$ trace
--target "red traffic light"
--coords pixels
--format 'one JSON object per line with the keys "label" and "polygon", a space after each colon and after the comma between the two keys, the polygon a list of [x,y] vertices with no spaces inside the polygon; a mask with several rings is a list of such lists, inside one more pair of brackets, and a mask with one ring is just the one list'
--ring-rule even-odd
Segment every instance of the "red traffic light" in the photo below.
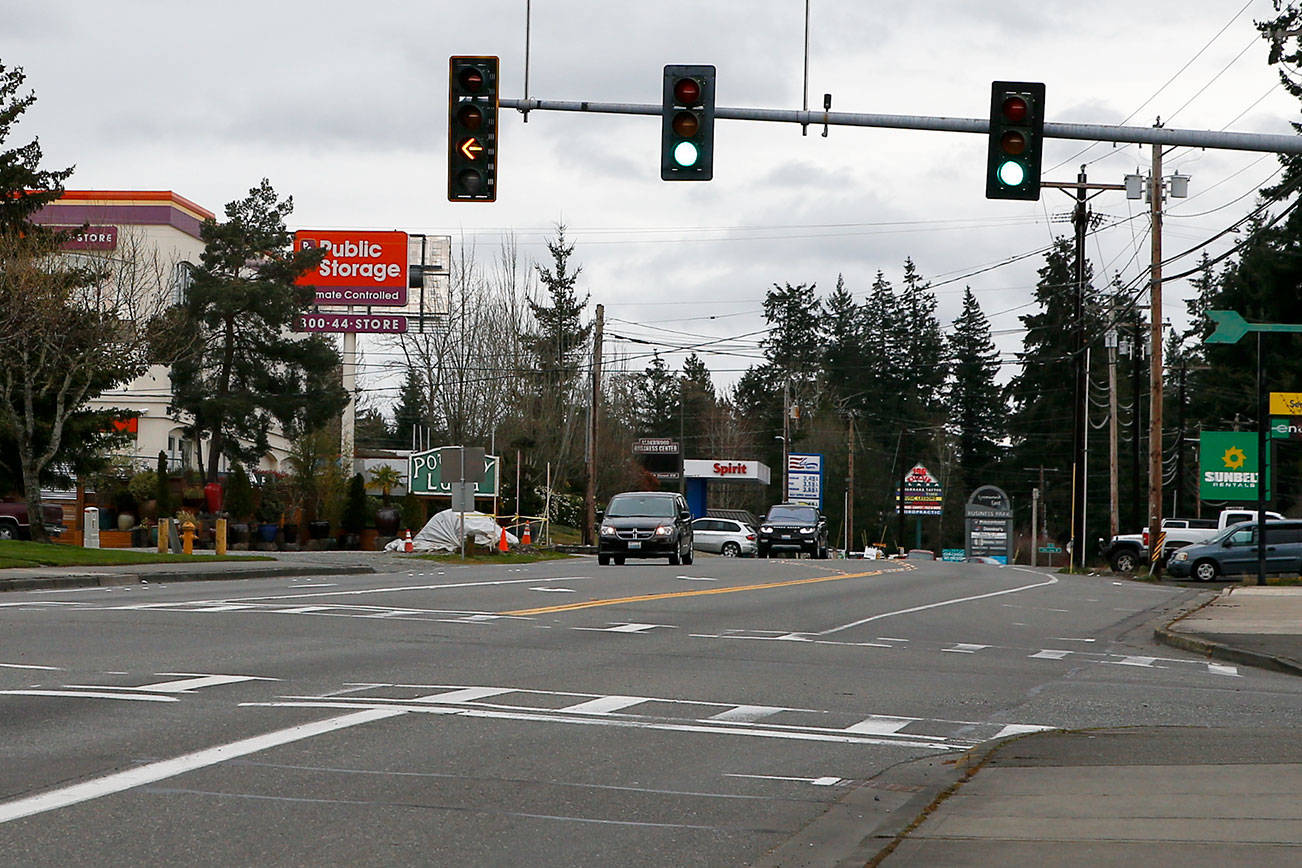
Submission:
{"label": "red traffic light", "polygon": [[685,77],[677,80],[674,85],[673,90],[675,100],[681,105],[694,106],[700,103],[702,93],[701,84],[694,78]]}
{"label": "red traffic light", "polygon": [[1009,122],[1016,123],[1021,123],[1025,121],[1029,113],[1029,107],[1026,101],[1023,97],[1016,95],[1010,95],[1004,99],[1001,109],[1003,117]]}
{"label": "red traffic light", "polygon": [[466,90],[472,92],[477,92],[483,89],[485,82],[483,74],[478,68],[471,66],[467,66],[460,71],[459,79],[461,86]]}

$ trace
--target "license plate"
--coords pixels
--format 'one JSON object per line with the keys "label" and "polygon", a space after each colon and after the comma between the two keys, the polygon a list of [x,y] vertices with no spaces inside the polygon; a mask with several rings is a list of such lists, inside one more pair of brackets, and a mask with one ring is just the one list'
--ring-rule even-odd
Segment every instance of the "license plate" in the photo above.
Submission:
{"label": "license plate", "polygon": [[628,543],[628,549],[633,550],[641,548],[641,541],[632,541]]}

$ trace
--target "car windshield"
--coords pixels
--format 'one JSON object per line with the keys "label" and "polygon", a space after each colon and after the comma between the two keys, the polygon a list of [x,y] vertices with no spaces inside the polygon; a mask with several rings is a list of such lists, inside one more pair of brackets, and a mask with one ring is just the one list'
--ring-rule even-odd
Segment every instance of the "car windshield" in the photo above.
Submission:
{"label": "car windshield", "polygon": [[1226,528],[1207,540],[1204,544],[1213,545],[1220,544],[1226,541],[1233,534],[1244,527],[1240,524],[1234,524]]}
{"label": "car windshield", "polygon": [[809,507],[791,506],[775,506],[770,509],[767,520],[771,522],[789,521],[813,524],[817,521],[815,509]]}
{"label": "car windshield", "polygon": [[629,495],[612,498],[605,513],[606,517],[673,517],[676,512],[673,498]]}

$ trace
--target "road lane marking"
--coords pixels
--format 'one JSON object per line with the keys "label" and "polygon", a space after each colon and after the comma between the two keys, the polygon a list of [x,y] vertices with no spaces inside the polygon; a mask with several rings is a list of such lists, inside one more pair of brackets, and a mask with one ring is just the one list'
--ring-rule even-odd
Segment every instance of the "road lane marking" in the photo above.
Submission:
{"label": "road lane marking", "polygon": [[312,723],[304,724],[205,749],[168,760],[152,763],[69,786],[0,804],[0,823],[6,822],[114,794],[285,744],[402,714],[402,710],[370,708]]}
{"label": "road lane marking", "polygon": [[600,697],[556,710],[559,712],[581,714],[607,714],[625,709],[649,701],[646,697],[612,695]]}
{"label": "road lane marking", "polygon": [[1037,732],[1049,731],[1052,727],[1039,726],[1035,725],[1011,724],[1005,726],[992,736],[991,739],[1003,738],[1009,736]]}
{"label": "road lane marking", "polygon": [[883,613],[858,620],[814,634],[820,636],[824,636],[861,626],[881,619],[924,611],[931,609],[996,597],[1057,584],[1059,580],[1055,577],[1049,577],[1047,581],[989,593],[956,598],[904,609]]}
{"label": "road lane marking", "polygon": [[[900,571],[883,569],[874,571],[823,576],[766,583],[654,594],[615,598],[606,598],[539,608],[505,611],[498,614],[521,616],[546,614],[605,606],[701,596],[727,594],[771,589],[875,576]],[[902,569],[913,569],[909,564]]]}
{"label": "road lane marking", "polygon": [[24,664],[18,664],[0,663],[0,668],[7,668],[33,670],[52,671],[64,671],[59,667]]}
{"label": "road lane marking", "polygon": [[114,693],[105,691],[89,690],[55,690],[33,689],[21,689],[19,690],[0,690],[0,695],[20,695],[54,697],[70,697],[127,700],[157,702],[175,702],[180,701],[175,697],[144,694]]}
{"label": "road lane marking", "polygon": [[953,647],[940,649],[944,652],[970,654],[992,647],[988,645],[965,643],[958,643]]}
{"label": "road lane marking", "polygon": [[769,780],[807,783],[816,786],[833,786],[844,783],[845,779],[839,777],[827,776],[814,778],[768,775],[761,775],[730,773],[724,773],[725,777],[761,780]]}
{"label": "road lane marking", "polygon": [[178,680],[154,683],[126,689],[167,693],[181,693],[212,686],[216,686],[251,681],[278,681],[279,679],[264,677],[237,675],[209,675],[197,673],[158,673],[162,675],[189,676]]}
{"label": "road lane marking", "polygon": [[1157,659],[1153,657],[1139,656],[1125,656],[1121,661],[1105,661],[1120,665],[1151,668]]}
{"label": "road lane marking", "polygon": [[479,699],[492,697],[507,693],[516,692],[509,688],[483,687],[467,687],[459,689],[420,697],[415,701],[429,702],[456,703],[464,703]]}
{"label": "road lane marking", "polygon": [[873,716],[843,729],[844,732],[876,735],[890,735],[895,734],[918,719],[881,716]]}
{"label": "road lane marking", "polygon": [[1209,673],[1234,677],[1240,677],[1236,666],[1213,663],[1207,663]]}
{"label": "road lane marking", "polygon": [[739,705],[708,717],[709,720],[738,723],[752,723],[788,709],[779,707],[755,705]]}
{"label": "road lane marking", "polygon": [[1073,652],[1068,651],[1049,649],[1044,649],[1034,654],[1028,656],[1033,659],[1046,659],[1061,660]]}
{"label": "road lane marking", "polygon": [[528,590],[538,592],[565,593],[577,593],[576,589],[559,587],[546,587],[541,586],[529,588]]}

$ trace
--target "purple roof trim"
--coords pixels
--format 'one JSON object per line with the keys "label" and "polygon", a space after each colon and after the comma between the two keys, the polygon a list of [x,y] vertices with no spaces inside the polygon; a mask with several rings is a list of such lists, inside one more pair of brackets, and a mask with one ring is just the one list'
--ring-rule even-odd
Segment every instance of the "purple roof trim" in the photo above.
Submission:
{"label": "purple roof trim", "polygon": [[86,205],[56,202],[48,205],[32,217],[32,221],[39,224],[76,225],[87,223],[94,225],[169,225],[195,238],[200,238],[201,221],[192,216],[169,205]]}

